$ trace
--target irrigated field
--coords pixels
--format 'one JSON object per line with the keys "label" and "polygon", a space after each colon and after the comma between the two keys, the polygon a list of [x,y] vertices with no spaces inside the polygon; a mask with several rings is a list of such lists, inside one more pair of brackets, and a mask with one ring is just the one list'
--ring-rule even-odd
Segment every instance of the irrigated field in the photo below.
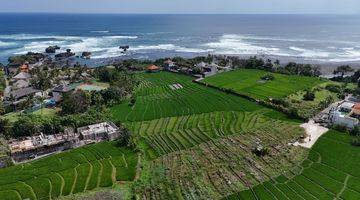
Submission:
{"label": "irrigated field", "polygon": [[[135,184],[136,195],[142,199],[218,199],[236,192],[268,180],[272,177],[277,177],[284,171],[292,168],[306,157],[307,151],[298,147],[289,146],[288,143],[304,134],[304,132],[297,123],[285,118],[283,114],[234,95],[229,94],[194,83],[190,77],[171,73],[162,72],[155,74],[140,74],[142,81],[141,87],[136,92],[136,102],[132,107],[127,103],[115,107],[113,111],[114,118],[123,121],[133,134],[136,145],[144,154],[148,161],[143,164],[143,169],[140,177]],[[251,151],[257,146],[262,146],[270,152],[266,156],[260,157]]]}
{"label": "irrigated field", "polygon": [[342,133],[334,131],[330,131],[318,140],[316,144],[312,149],[307,159],[301,165],[299,174],[295,171],[291,171],[282,175],[277,178],[259,185],[249,190],[245,190],[237,194],[232,195],[225,198],[230,200],[235,199],[259,199],[263,200],[272,199],[310,199],[338,199],[351,200],[360,199],[360,167],[360,152],[358,148],[350,145],[351,136],[346,135]]}
{"label": "irrigated field", "polygon": [[[238,97],[220,92],[215,89],[207,88],[192,82],[192,78],[188,76],[175,74],[174,73],[160,72],[162,73],[150,74],[143,74],[139,75],[142,80],[141,85],[136,92],[136,103],[132,106],[128,103],[124,103],[116,106],[111,109],[113,115],[116,120],[124,121],[144,121],[161,118],[196,114],[207,113],[217,111],[244,111],[251,112],[264,108],[254,103]],[[282,113],[272,113],[275,118],[280,117],[285,118]],[[267,112],[274,112],[270,110],[269,110]],[[176,89],[173,85],[176,85]]]}
{"label": "irrigated field", "polygon": [[311,88],[323,82],[323,81],[318,78],[301,76],[287,75],[272,73],[274,75],[275,79],[271,81],[262,81],[260,78],[269,72],[259,70],[251,69],[239,69],[239,70],[223,73],[204,79],[202,82],[215,86],[222,88],[230,89],[241,94],[249,96],[253,98],[258,99],[265,100],[269,98],[280,98],[285,97],[295,92],[309,88]]}
{"label": "irrigated field", "polygon": [[113,185],[117,181],[128,181],[133,180],[135,173],[135,169],[137,162],[137,155],[130,149],[117,147],[115,143],[104,142],[97,144],[87,146],[69,151],[28,163],[6,168],[0,170],[0,200],[10,200],[23,199],[38,200],[53,199],[59,196],[73,194],[90,190],[100,187],[108,187]]}

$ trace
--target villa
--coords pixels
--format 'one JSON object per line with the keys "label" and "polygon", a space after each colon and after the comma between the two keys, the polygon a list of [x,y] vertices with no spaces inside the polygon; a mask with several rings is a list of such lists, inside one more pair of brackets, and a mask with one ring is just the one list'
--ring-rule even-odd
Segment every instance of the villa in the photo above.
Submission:
{"label": "villa", "polygon": [[87,143],[97,142],[105,140],[109,140],[110,141],[115,139],[119,137],[120,135],[120,131],[118,127],[115,124],[111,122],[102,122],[104,123],[100,123],[78,128],[77,131],[80,135],[80,139]]}
{"label": "villa", "polygon": [[41,133],[40,135],[29,137],[24,138],[16,140],[10,140],[8,143],[9,148],[11,157],[15,162],[21,162],[29,159],[33,159],[41,156],[73,148],[77,144],[79,143],[78,137],[79,136],[69,129],[66,129],[64,134],[45,135]]}
{"label": "villa", "polygon": [[359,125],[360,113],[360,103],[356,103],[348,101],[345,101],[340,104],[339,104],[337,108],[333,109],[330,113],[330,120],[333,124],[338,125],[344,126],[351,129]]}
{"label": "villa", "polygon": [[176,71],[175,67],[176,69],[176,63],[169,59],[165,61],[164,62],[163,66],[165,70],[172,71]]}

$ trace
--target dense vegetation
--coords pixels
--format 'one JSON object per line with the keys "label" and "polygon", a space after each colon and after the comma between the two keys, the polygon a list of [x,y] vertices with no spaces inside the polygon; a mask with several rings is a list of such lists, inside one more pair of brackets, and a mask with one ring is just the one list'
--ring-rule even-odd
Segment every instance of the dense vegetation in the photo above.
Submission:
{"label": "dense vegetation", "polygon": [[90,190],[100,187],[108,187],[113,185],[117,181],[128,181],[133,180],[135,173],[135,169],[137,162],[137,156],[134,151],[126,147],[118,147],[116,142],[104,142],[87,146],[24,164],[22,164],[0,170],[0,199],[5,200],[27,199],[34,200],[39,200],[55,198],[64,195],[73,194]]}
{"label": "dense vegetation", "polygon": [[303,163],[287,173],[255,187],[227,197],[228,200],[237,199],[310,199],[333,199],[338,198],[347,200],[360,199],[360,174],[358,170],[360,166],[360,152],[358,148],[350,145],[351,136],[335,131],[330,131],[318,140],[316,144],[311,150],[308,157]]}

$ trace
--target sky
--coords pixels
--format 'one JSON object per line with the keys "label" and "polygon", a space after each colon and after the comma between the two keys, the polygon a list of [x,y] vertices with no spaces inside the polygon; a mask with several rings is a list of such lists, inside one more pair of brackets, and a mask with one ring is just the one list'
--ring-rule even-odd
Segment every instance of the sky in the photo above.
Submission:
{"label": "sky", "polygon": [[34,12],[57,13],[144,13],[167,14],[256,14],[360,14],[360,0],[0,0],[0,12]]}

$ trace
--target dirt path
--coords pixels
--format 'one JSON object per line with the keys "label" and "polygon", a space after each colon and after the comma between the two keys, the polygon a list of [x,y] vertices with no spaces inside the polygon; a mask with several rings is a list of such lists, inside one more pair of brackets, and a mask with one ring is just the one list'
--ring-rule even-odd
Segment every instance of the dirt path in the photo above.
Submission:
{"label": "dirt path", "polygon": [[322,135],[328,131],[328,128],[321,126],[318,124],[317,124],[312,120],[311,120],[307,123],[303,123],[305,124],[300,125],[300,127],[304,128],[306,133],[308,136],[305,138],[303,143],[302,143],[298,141],[293,144],[295,146],[301,146],[307,148],[311,148],[315,143]]}

